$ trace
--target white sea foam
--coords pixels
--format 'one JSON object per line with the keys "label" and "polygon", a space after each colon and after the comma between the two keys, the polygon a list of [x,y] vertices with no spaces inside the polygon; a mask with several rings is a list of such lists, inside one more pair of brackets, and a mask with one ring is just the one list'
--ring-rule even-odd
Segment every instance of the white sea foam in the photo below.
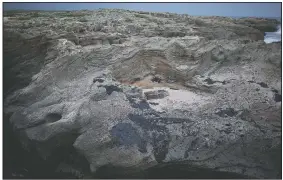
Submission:
{"label": "white sea foam", "polygon": [[265,35],[264,39],[265,43],[269,43],[282,41],[281,40],[281,25],[279,25],[278,28],[279,29],[275,32],[266,32]]}

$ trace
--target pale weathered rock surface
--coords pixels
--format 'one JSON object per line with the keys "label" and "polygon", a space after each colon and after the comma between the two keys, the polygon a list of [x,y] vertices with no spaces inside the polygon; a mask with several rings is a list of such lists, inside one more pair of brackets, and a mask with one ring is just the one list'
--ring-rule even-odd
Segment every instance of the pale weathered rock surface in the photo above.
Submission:
{"label": "pale weathered rock surface", "polygon": [[[277,21],[261,19],[235,19],[219,17],[196,17],[166,13],[139,12],[113,9],[109,10],[68,12],[29,12],[6,14],[4,21],[4,109],[4,124],[10,122],[23,147],[34,155],[36,154],[57,172],[68,173],[73,177],[94,177],[106,168],[110,168],[112,178],[118,176],[115,171],[139,177],[155,177],[158,168],[176,167],[186,175],[164,173],[164,178],[193,178],[191,171],[196,169],[202,171],[194,177],[206,178],[203,172],[208,171],[212,177],[228,177],[277,178],[281,177],[281,131],[281,43],[264,44],[263,39],[263,30],[276,27]],[[148,92],[162,92],[162,98],[158,93],[152,98],[148,98]]]}

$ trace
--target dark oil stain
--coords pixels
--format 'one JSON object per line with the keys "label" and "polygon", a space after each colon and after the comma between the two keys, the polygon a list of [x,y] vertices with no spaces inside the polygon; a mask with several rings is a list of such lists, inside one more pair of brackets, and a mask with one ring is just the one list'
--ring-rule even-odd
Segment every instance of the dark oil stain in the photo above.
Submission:
{"label": "dark oil stain", "polygon": [[128,99],[130,103],[133,108],[136,108],[141,110],[150,109],[149,103],[148,102],[144,100],[137,102],[135,102],[134,98],[130,97],[127,97],[127,99]]}
{"label": "dark oil stain", "polygon": [[266,83],[262,82],[258,83],[256,84],[258,84],[262,87],[264,88],[268,88],[268,85]]}
{"label": "dark oil stain", "polygon": [[168,137],[162,134],[155,134],[153,140],[154,155],[157,162],[159,163],[164,162],[162,161],[166,158],[167,152],[168,154],[169,142]]}
{"label": "dark oil stain", "polygon": [[150,102],[149,103],[149,104],[154,105],[158,105],[160,103]]}
{"label": "dark oil stain", "polygon": [[276,93],[274,96],[274,100],[277,102],[281,102],[282,100],[282,96],[281,95]]}
{"label": "dark oil stain", "polygon": [[207,82],[207,84],[214,84],[216,82],[214,81],[210,78],[208,78],[203,81]]}
{"label": "dark oil stain", "polygon": [[157,78],[156,76],[152,78],[151,81],[154,82],[160,83],[162,81],[158,76]]}
{"label": "dark oil stain", "polygon": [[143,153],[145,153],[147,152],[146,145],[146,141],[140,136],[135,128],[129,123],[120,123],[118,124],[112,128],[110,132],[113,137],[114,137],[116,141],[118,141],[120,145],[128,146],[132,146],[136,143],[139,148],[139,151]]}
{"label": "dark oil stain", "polygon": [[282,100],[282,96],[280,95],[278,90],[274,89],[270,90],[274,93],[274,101],[277,102],[281,102]]}
{"label": "dark oil stain", "polygon": [[120,92],[122,92],[122,89],[116,86],[112,85],[108,85],[104,86],[108,95],[111,95],[113,91]]}
{"label": "dark oil stain", "polygon": [[214,113],[220,116],[221,117],[225,117],[226,115],[230,117],[232,117],[236,115],[237,114],[237,110],[236,112],[233,108],[227,108],[223,110],[219,110],[221,111]]}

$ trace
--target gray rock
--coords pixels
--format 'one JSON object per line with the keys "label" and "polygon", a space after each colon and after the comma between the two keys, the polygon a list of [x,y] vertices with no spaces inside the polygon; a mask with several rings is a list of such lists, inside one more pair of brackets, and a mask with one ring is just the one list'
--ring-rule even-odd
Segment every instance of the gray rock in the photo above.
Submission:
{"label": "gray rock", "polygon": [[[93,11],[61,12],[39,12],[35,15],[25,11],[4,19],[4,104],[5,126],[11,122],[13,133],[27,152],[27,159],[41,159],[37,163],[26,165],[29,172],[47,172],[39,178],[45,178],[56,170],[62,174],[67,173],[73,178],[116,177],[121,173],[128,177],[142,178],[144,174],[149,174],[145,178],[159,177],[168,178],[193,178],[193,172],[197,172],[196,178],[205,178],[205,172],[212,173],[217,178],[225,177],[230,178],[281,178],[281,158],[281,119],[281,43],[264,44],[263,40],[263,30],[275,27],[278,23],[274,20],[245,18],[236,20],[222,17],[196,17],[167,13],[153,13],[111,9]],[[19,148],[10,148],[12,156],[22,154]],[[11,135],[4,134],[5,142],[10,142]],[[155,87],[168,89],[143,91]],[[158,173],[159,167],[164,173]],[[13,174],[22,174],[22,172],[13,172]]]}
{"label": "gray rock", "polygon": [[94,93],[93,96],[92,95],[91,100],[96,101],[100,101],[106,99],[107,95],[107,92],[105,88],[101,87],[99,88],[97,88],[99,89],[95,91],[95,95]]}
{"label": "gray rock", "polygon": [[170,95],[169,94],[167,91],[163,90],[158,90],[156,91],[149,91],[144,93],[147,100],[154,99],[159,99],[163,98]]}

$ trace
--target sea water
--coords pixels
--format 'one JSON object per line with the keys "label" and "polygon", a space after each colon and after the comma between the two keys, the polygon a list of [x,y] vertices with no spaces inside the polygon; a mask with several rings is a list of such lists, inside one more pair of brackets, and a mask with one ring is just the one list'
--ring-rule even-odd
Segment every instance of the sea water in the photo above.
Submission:
{"label": "sea water", "polygon": [[278,18],[272,18],[270,19],[275,19],[279,21],[280,23],[277,27],[277,31],[275,32],[265,32],[264,41],[264,42],[268,44],[269,43],[276,42],[280,42],[281,40],[281,26],[282,28],[281,23],[282,25],[281,21],[281,17],[276,17]]}
{"label": "sea water", "polygon": [[277,30],[276,32],[266,32],[264,37],[264,41],[265,43],[280,42],[281,40],[281,25],[282,24],[278,25]]}

